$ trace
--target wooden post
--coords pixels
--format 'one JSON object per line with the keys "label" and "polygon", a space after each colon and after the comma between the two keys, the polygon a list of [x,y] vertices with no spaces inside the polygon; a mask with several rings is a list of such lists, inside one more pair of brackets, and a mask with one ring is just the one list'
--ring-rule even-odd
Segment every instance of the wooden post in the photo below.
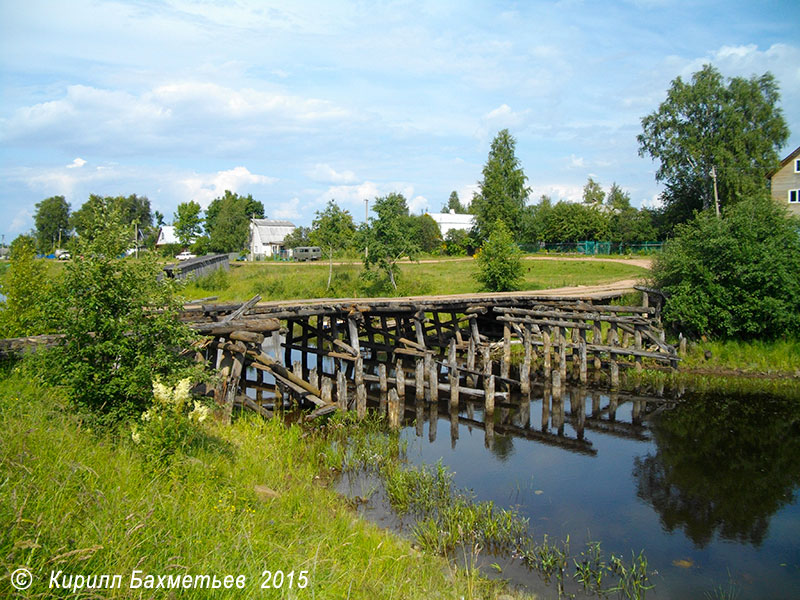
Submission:
{"label": "wooden post", "polygon": [[324,402],[328,403],[332,403],[332,380],[328,377],[323,377],[321,384],[321,398]]}
{"label": "wooden post", "polygon": [[425,395],[424,390],[425,390],[424,379],[425,376],[424,371],[424,363],[422,358],[417,357],[415,361],[415,399],[417,402],[424,400]]}
{"label": "wooden post", "polygon": [[460,379],[456,363],[457,359],[456,346],[456,340],[452,338],[449,345],[448,368],[450,391],[450,405],[451,409],[458,406],[459,398],[459,381]]}
{"label": "wooden post", "polygon": [[552,369],[552,392],[554,400],[561,400],[562,395],[562,391],[561,387],[562,383],[561,374],[561,369]]}
{"label": "wooden post", "polygon": [[380,393],[382,398],[387,394],[388,390],[387,373],[387,369],[385,363],[380,363],[378,367],[379,387]]}
{"label": "wooden post", "polygon": [[[615,353],[610,352],[609,357],[611,380],[611,388],[619,388],[619,369]],[[608,342],[610,347],[616,347],[617,345],[618,335],[615,327],[609,328],[608,337]]]}
{"label": "wooden post", "polygon": [[[634,331],[634,346],[636,350],[642,350],[642,334],[640,326],[636,325]],[[642,371],[642,356],[635,356],[635,369],[637,374],[640,374]],[[645,293],[643,297],[648,297]]]}
{"label": "wooden post", "polygon": [[[467,359],[467,371],[475,371],[476,343],[474,337],[470,337],[468,344]],[[475,376],[470,372],[466,378],[467,387],[475,387]]]}
{"label": "wooden post", "polygon": [[485,381],[485,410],[486,420],[490,419],[494,413],[495,403],[495,377],[492,373]]}
{"label": "wooden post", "polygon": [[566,375],[567,368],[566,359],[566,345],[567,347],[566,328],[560,328],[559,335],[559,340],[560,344],[559,349],[559,367],[561,380],[565,383],[567,378]]}
{"label": "wooden post", "polygon": [[490,348],[488,344],[481,347],[482,360],[483,378],[483,384],[485,388],[487,380],[492,374],[492,370],[491,352]]}
{"label": "wooden post", "polygon": [[405,374],[402,362],[402,359],[398,357],[395,362],[395,373],[396,387],[398,395],[401,399],[405,399]]}
{"label": "wooden post", "polygon": [[286,334],[285,343],[284,359],[283,364],[286,366],[293,364],[292,357],[292,349],[294,334],[294,320],[288,318],[287,323],[287,330]]}
{"label": "wooden post", "polygon": [[366,415],[367,393],[363,375],[363,359],[359,354],[355,362],[355,373],[356,395],[356,409],[358,418],[362,420]]}
{"label": "wooden post", "polygon": [[451,405],[449,410],[450,424],[450,428],[451,448],[455,449],[457,441],[459,437],[458,424],[458,410],[457,405],[455,406]]}
{"label": "wooden post", "polygon": [[550,415],[551,397],[551,384],[549,378],[544,378],[544,386],[542,403],[541,426],[541,431],[547,431],[549,428]]}
{"label": "wooden post", "polygon": [[294,361],[292,364],[292,370],[293,372],[297,377],[302,379],[303,374],[302,370],[302,366],[300,361]]}
{"label": "wooden post", "polygon": [[324,374],[323,354],[322,354],[324,343],[324,315],[318,315],[316,324],[317,340],[316,345],[317,351],[316,370],[320,377]]}
{"label": "wooden post", "polygon": [[545,330],[542,331],[543,347],[543,359],[544,363],[543,367],[544,371],[544,378],[549,381],[551,369],[551,340],[549,332]]}
{"label": "wooden post", "polygon": [[586,330],[581,328],[579,343],[579,356],[580,364],[579,379],[582,384],[586,384],[588,379],[587,370],[587,347]]}
{"label": "wooden post", "polygon": [[[597,320],[593,320],[593,327],[592,344],[596,346],[602,344],[602,334],[601,321]],[[602,364],[599,352],[594,352],[594,362],[593,366],[596,373],[599,373],[602,367]]]}
{"label": "wooden post", "polygon": [[345,411],[349,410],[348,400],[347,383],[346,377],[344,371],[340,370],[337,373],[337,401],[340,409]]}
{"label": "wooden post", "polygon": [[679,356],[684,357],[686,356],[687,350],[687,340],[684,336],[680,338],[679,347],[679,353],[678,351]]}
{"label": "wooden post", "polygon": [[429,403],[429,442],[435,442],[437,436],[438,416],[438,403]]}
{"label": "wooden post", "polygon": [[524,340],[524,358],[520,370],[521,390],[524,395],[530,393],[530,369],[532,358],[532,337],[530,325],[526,323],[524,326],[523,334]]}
{"label": "wooden post", "polygon": [[581,386],[575,390],[570,399],[571,408],[571,412],[576,415],[576,427],[575,427],[578,439],[584,439],[585,419],[586,388]]}
{"label": "wooden post", "polygon": [[503,352],[501,366],[501,378],[508,378],[510,372],[511,350],[510,340],[511,334],[511,329],[509,323],[504,323],[503,338]]}
{"label": "wooden post", "polygon": [[430,403],[438,403],[438,396],[439,392],[438,387],[438,363],[434,360],[430,360],[430,363],[428,372],[429,394]]}
{"label": "wooden post", "polygon": [[311,369],[310,368],[309,373],[308,382],[314,387],[319,388],[319,376],[318,371],[316,367],[315,367]]}

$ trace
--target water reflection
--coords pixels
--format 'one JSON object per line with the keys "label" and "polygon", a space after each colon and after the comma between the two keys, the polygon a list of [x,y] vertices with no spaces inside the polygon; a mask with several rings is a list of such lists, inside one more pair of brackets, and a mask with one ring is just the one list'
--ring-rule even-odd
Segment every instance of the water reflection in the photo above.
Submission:
{"label": "water reflection", "polygon": [[767,533],[771,516],[784,505],[794,502],[800,474],[800,406],[765,396],[720,397],[707,395],[663,413],[652,420],[650,427],[657,448],[654,452],[634,459],[633,474],[637,482],[637,494],[657,510],[664,528],[669,532],[679,528],[699,547],[705,547],[717,533],[725,539],[760,546]]}

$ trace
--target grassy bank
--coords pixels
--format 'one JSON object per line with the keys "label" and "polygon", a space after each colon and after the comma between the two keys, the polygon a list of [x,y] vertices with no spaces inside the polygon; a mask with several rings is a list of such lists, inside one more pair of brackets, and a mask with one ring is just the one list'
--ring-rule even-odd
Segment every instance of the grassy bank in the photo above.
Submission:
{"label": "grassy bank", "polygon": [[[494,598],[499,584],[470,577],[448,565],[444,560],[415,551],[408,542],[358,519],[348,502],[327,487],[334,466],[342,461],[342,454],[320,433],[244,416],[231,427],[208,426],[203,437],[167,469],[146,463],[124,429],[119,435],[93,430],[89,421],[65,409],[60,392],[11,374],[0,380],[0,495],[0,553],[3,563],[0,596],[12,595],[9,576],[17,567],[27,567],[35,577],[31,588],[15,597],[35,597],[70,594],[46,589],[51,572],[61,571],[63,576],[122,574],[122,589],[102,590],[102,597],[152,596],[153,591],[127,589],[134,569],[145,575],[245,575],[247,587],[232,591],[184,590],[181,597],[294,598]],[[284,572],[282,589],[261,589],[265,570]],[[300,590],[301,573],[307,578],[308,586]],[[289,587],[289,573],[293,571],[293,587]]]}
{"label": "grassy bank", "polygon": [[[323,297],[361,297],[379,295],[431,295],[480,292],[480,286],[474,278],[476,266],[473,260],[429,262],[402,264],[396,292],[371,287],[360,279],[361,265],[357,263],[335,264],[331,290],[327,289],[328,265],[323,263],[269,263],[233,264],[229,273],[218,272],[189,284],[184,292],[187,298],[217,296],[223,301],[247,299],[259,293],[264,299],[275,300]],[[593,285],[622,279],[644,277],[647,271],[634,265],[606,262],[574,261],[529,261],[524,263],[524,276],[521,289],[532,290],[581,285]]]}

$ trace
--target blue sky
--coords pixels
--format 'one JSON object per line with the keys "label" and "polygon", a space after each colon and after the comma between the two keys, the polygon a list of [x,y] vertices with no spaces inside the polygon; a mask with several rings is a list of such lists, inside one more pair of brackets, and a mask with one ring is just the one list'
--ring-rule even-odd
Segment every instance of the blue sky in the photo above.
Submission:
{"label": "blue sky", "polygon": [[365,199],[401,191],[414,211],[438,211],[453,189],[467,201],[477,186],[493,135],[507,126],[517,140],[517,153],[532,188],[532,201],[546,192],[556,199],[577,200],[589,175],[608,188],[614,181],[630,192],[634,205],[655,205],[660,189],[654,179],[654,163],[637,155],[641,118],[656,109],[676,75],[687,77],[709,62],[728,77],[772,72],[780,83],[783,112],[792,133],[784,155],[800,144],[800,10],[795,2],[689,2],[660,0],[525,2],[389,2],[135,1],[77,0],[48,2],[0,0],[0,231],[7,241],[32,227],[36,203],[52,195],[64,195],[75,210],[91,195],[144,194],[170,221],[178,203],[196,199],[203,207],[227,189],[262,200],[268,216],[307,225],[331,197],[362,221]]}

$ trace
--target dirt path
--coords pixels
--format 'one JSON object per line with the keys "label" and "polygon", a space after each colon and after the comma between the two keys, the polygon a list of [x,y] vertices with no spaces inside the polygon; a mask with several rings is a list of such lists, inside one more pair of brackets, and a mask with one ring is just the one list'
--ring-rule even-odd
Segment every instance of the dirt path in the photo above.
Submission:
{"label": "dirt path", "polygon": [[[640,257],[638,258],[621,258],[599,257],[585,256],[587,257],[575,257],[540,255],[530,255],[521,257],[526,261],[536,261],[540,260],[549,261],[574,261],[597,262],[612,262],[637,266],[647,269],[651,269],[653,259]],[[404,260],[398,261],[398,264],[411,264],[415,262],[422,264],[461,262],[473,261],[473,257],[463,257],[461,258],[435,259],[424,259],[417,261]],[[329,264],[324,260],[319,261],[299,262],[286,261],[284,262],[274,262],[270,261],[261,263],[246,263],[253,264],[293,266],[319,264]],[[361,264],[361,261],[355,260],[349,261],[334,261],[332,265],[336,266],[352,264]]]}

